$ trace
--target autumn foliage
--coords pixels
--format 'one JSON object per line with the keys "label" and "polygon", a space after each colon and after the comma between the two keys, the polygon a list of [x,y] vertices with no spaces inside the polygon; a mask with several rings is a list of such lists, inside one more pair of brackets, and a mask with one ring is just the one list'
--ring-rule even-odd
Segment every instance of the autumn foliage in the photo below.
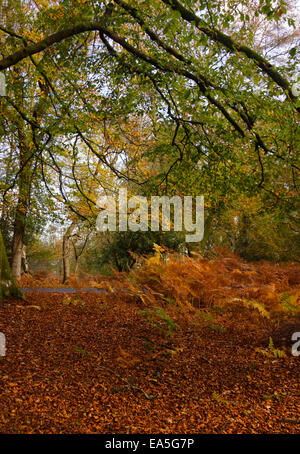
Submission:
{"label": "autumn foliage", "polygon": [[224,250],[218,250],[211,259],[204,258],[195,252],[192,257],[184,257],[178,254],[167,254],[165,258],[162,253],[150,258],[140,258],[140,262],[129,274],[123,273],[115,273],[108,286],[107,281],[102,281],[102,286],[109,290],[112,286],[119,290],[127,288],[133,296],[137,298],[146,305],[172,303],[182,308],[189,309],[207,309],[218,306],[229,306],[238,303],[250,304],[271,313],[282,312],[297,312],[300,308],[300,265],[296,263],[278,265],[268,262],[249,263],[238,256]]}

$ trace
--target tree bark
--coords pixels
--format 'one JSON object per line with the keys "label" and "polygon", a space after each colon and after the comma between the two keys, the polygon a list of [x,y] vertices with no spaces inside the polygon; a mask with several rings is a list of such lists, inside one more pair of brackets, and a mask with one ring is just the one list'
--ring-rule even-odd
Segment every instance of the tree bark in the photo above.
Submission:
{"label": "tree bark", "polygon": [[27,259],[26,247],[24,244],[22,252],[22,262],[21,267],[24,273],[28,274],[29,272],[29,265]]}
{"label": "tree bark", "polygon": [[63,271],[63,281],[62,279],[63,284],[70,279],[70,246],[71,244],[70,239],[73,231],[77,223],[73,222],[68,228],[66,232],[63,237],[62,253]]}
{"label": "tree bark", "polygon": [[25,223],[21,219],[16,219],[14,230],[13,240],[12,247],[12,261],[11,266],[14,279],[18,279],[21,277],[22,261],[22,255],[24,243],[25,227]]}
{"label": "tree bark", "polygon": [[29,207],[30,201],[31,177],[31,168],[30,151],[27,147],[26,140],[26,134],[24,129],[24,125],[21,121],[18,128],[19,148],[19,163],[20,173],[18,183],[18,192],[19,190],[18,202],[16,210],[12,246],[12,253],[11,266],[14,279],[18,279],[21,277],[22,265],[22,256],[24,245],[27,212]]}
{"label": "tree bark", "polygon": [[79,265],[79,261],[87,246],[90,235],[90,233],[88,233],[85,238],[84,242],[80,250],[76,248],[76,245],[74,241],[72,241],[74,252],[75,263],[74,272],[75,276],[77,274]]}
{"label": "tree bark", "polygon": [[22,298],[22,295],[15,282],[12,275],[9,265],[6,253],[5,247],[3,242],[1,230],[0,231],[0,301],[6,298],[11,297],[15,297]]}
{"label": "tree bark", "polygon": [[[25,252],[25,261],[23,260],[24,256],[24,241],[25,235],[27,214],[30,207],[32,180],[34,171],[32,163],[34,154],[32,149],[35,147],[33,139],[34,132],[27,128],[23,118],[18,118],[17,125],[17,129],[19,156],[18,198],[18,200],[15,217],[14,231],[12,245],[12,255],[11,264],[13,277],[18,280],[21,276],[23,263],[24,267],[24,271],[28,273],[28,266]],[[38,100],[34,105],[32,114],[38,124],[47,107],[45,99],[48,92],[44,90],[44,96],[40,96]],[[15,72],[16,83],[21,83],[21,78],[17,69]],[[22,100],[23,95],[22,91],[16,92]]]}

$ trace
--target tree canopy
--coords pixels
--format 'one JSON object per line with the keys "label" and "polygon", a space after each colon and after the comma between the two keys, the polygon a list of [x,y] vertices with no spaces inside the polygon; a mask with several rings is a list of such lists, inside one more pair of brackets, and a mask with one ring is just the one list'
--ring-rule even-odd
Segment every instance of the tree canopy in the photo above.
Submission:
{"label": "tree canopy", "polygon": [[26,228],[38,229],[46,215],[79,219],[91,225],[95,220],[97,199],[100,194],[114,191],[122,183],[143,194],[155,193],[204,194],[208,218],[236,207],[253,213],[253,205],[262,217],[270,210],[276,210],[276,220],[284,218],[286,225],[293,225],[296,220],[299,167],[297,148],[299,142],[298,125],[299,99],[294,86],[297,81],[297,4],[280,0],[225,1],[207,0],[165,0],[63,1],[29,0],[19,1],[3,0],[1,4],[0,39],[1,55],[0,70],[6,77],[6,95],[0,98],[1,118],[0,122],[2,218],[2,229],[9,225],[7,212],[14,213],[13,268],[19,269]]}

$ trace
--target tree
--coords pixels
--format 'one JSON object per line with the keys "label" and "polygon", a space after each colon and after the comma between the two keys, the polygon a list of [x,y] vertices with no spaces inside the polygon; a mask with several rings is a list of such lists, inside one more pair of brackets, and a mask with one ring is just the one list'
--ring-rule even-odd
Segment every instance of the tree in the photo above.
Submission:
{"label": "tree", "polygon": [[[47,119],[42,122],[36,121],[35,115],[25,115],[23,110],[16,106],[22,119],[33,128],[39,139],[33,151],[37,155],[40,148],[47,149],[41,167],[49,160],[59,173],[59,186],[63,178],[63,158],[57,163],[57,156],[63,157],[62,144],[80,141],[117,177],[133,180],[132,172],[124,172],[119,159],[110,160],[111,144],[105,132],[107,125],[120,124],[119,119],[129,122],[134,116],[141,118],[146,114],[150,119],[155,109],[155,126],[150,147],[143,152],[143,158],[164,160],[163,172],[146,178],[155,186],[173,191],[181,184],[181,193],[193,193],[205,190],[210,217],[235,200],[238,191],[250,195],[262,191],[265,202],[271,204],[279,198],[283,206],[293,205],[294,192],[298,191],[297,174],[299,167],[297,160],[296,114],[300,104],[292,89],[292,77],[295,71],[297,51],[292,39],[285,40],[284,57],[272,54],[273,39],[261,47],[257,41],[257,25],[244,0],[236,2],[202,1],[155,0],[99,2],[78,2],[75,7],[71,0],[64,1],[38,4],[38,10],[30,3],[25,2],[29,12],[23,32],[15,28],[14,22],[0,28],[8,43],[0,67],[6,73],[27,63],[31,71],[39,73],[41,85],[47,85],[52,106],[47,112]],[[293,29],[294,22],[283,1],[253,1],[254,19],[279,25],[284,32]],[[15,90],[15,82],[11,79],[8,84],[8,90]],[[145,184],[138,174],[137,185]],[[70,207],[69,201],[64,193],[64,202]],[[94,133],[98,127],[102,134]],[[48,136],[52,141],[41,140]],[[122,149],[119,158],[125,155]]]}
{"label": "tree", "polygon": [[100,245],[98,244],[97,250],[98,266],[107,264],[120,271],[126,271],[135,264],[138,256],[144,256],[153,254],[153,245],[157,244],[173,251],[182,252],[184,248],[184,237],[176,232],[143,232],[139,231],[135,232],[128,231],[115,234],[108,234],[103,237]]}
{"label": "tree", "polygon": [[70,268],[70,249],[71,237],[73,233],[73,231],[76,225],[74,221],[67,229],[63,237],[62,253],[63,267],[63,278],[62,282],[64,283],[69,280],[71,271]]}
{"label": "tree", "polygon": [[0,301],[6,298],[11,297],[22,297],[22,294],[16,285],[11,272],[6,253],[2,237],[1,229],[0,231]]}

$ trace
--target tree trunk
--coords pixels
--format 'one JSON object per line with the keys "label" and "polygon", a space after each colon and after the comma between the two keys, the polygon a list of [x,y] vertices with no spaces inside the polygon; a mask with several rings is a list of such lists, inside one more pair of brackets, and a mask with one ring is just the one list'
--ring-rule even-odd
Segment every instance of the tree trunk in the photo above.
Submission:
{"label": "tree trunk", "polygon": [[62,253],[63,269],[63,281],[62,279],[63,285],[70,277],[70,238],[74,229],[76,225],[74,221],[69,227],[63,237],[63,244],[62,249],[63,249]]}
{"label": "tree trunk", "polygon": [[202,240],[199,244],[199,251],[201,255],[203,255],[205,251],[205,249],[209,239],[212,232],[213,221],[214,219],[214,214],[210,212],[205,220],[204,229],[204,235]]}
{"label": "tree trunk", "polygon": [[77,257],[76,261],[75,262],[74,274],[77,275],[78,271],[79,263],[79,258],[81,257]]}
{"label": "tree trunk", "polygon": [[74,269],[74,273],[76,276],[78,272],[79,262],[79,261],[87,246],[90,235],[90,233],[87,233],[83,244],[80,251],[78,248],[77,250],[75,242],[73,240],[72,242],[74,250],[75,265]]}
{"label": "tree trunk", "polygon": [[14,279],[18,279],[21,277],[22,263],[22,255],[24,244],[25,224],[16,220],[14,231],[12,249],[12,262],[11,266],[12,268],[12,272]]}
{"label": "tree trunk", "polygon": [[19,163],[20,173],[18,181],[18,192],[19,190],[18,202],[16,210],[12,246],[12,257],[11,262],[12,272],[14,279],[18,279],[21,277],[22,265],[22,256],[24,245],[24,241],[26,225],[26,218],[30,202],[31,180],[31,151],[27,147],[26,140],[26,136],[24,128],[24,125],[21,121],[18,126],[19,150]]}
{"label": "tree trunk", "polygon": [[63,281],[62,279],[63,285],[70,277],[70,237],[66,235],[64,235],[63,240]]}
{"label": "tree trunk", "polygon": [[[32,164],[34,155],[33,151],[35,146],[33,138],[34,132],[26,124],[22,118],[18,118],[17,123],[17,129],[19,156],[18,198],[18,202],[16,210],[12,248],[12,257],[11,262],[13,275],[15,279],[19,279],[22,271],[22,258],[24,247],[24,241],[26,225],[26,219],[30,206],[32,181],[34,170]],[[43,88],[43,96],[39,96],[38,100],[34,105],[32,115],[38,124],[47,106],[46,99],[48,94],[47,90]],[[16,94],[23,100],[23,82],[18,69],[15,69],[14,73],[16,86],[22,88],[16,89]],[[26,273],[27,262],[24,262]]]}
{"label": "tree trunk", "polygon": [[29,265],[27,259],[26,247],[24,244],[22,252],[22,269],[24,273],[28,274],[29,272]]}
{"label": "tree trunk", "polygon": [[11,272],[8,261],[4,244],[3,242],[1,230],[0,231],[0,301],[5,298],[12,297],[23,297],[20,291],[16,285]]}

